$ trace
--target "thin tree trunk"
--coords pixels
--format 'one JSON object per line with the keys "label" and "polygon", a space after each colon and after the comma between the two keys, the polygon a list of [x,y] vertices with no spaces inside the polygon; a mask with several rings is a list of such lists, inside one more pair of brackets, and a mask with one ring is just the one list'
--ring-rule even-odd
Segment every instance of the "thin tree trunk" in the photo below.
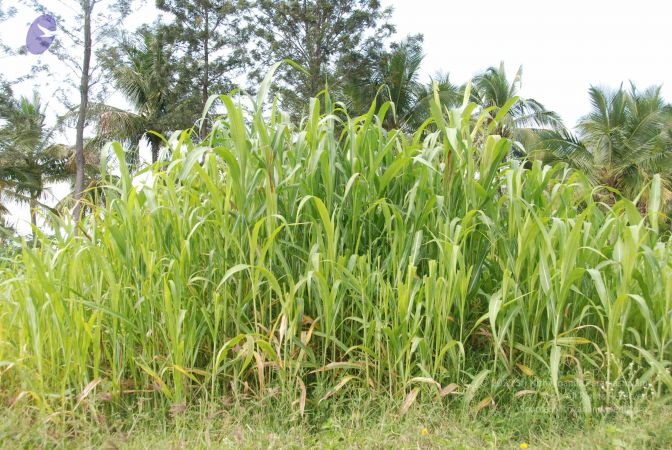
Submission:
{"label": "thin tree trunk", "polygon": [[84,130],[86,123],[86,119],[88,108],[89,96],[90,68],[92,48],[91,16],[96,0],[82,0],[82,4],[84,15],[84,50],[81,79],[80,84],[80,103],[77,123],[76,128],[76,173],[74,191],[75,206],[73,214],[75,222],[79,222],[82,206],[82,200],[84,188],[84,171],[85,167],[84,148]]}
{"label": "thin tree trunk", "polygon": [[150,142],[151,147],[151,151],[152,163],[156,163],[158,161],[159,157],[160,146],[160,142],[157,137],[157,139],[152,139]]}
{"label": "thin tree trunk", "polygon": [[203,101],[204,105],[207,101],[209,96],[209,16],[207,10],[205,12],[205,29],[204,52],[204,72],[203,87],[202,91],[203,95]]}
{"label": "thin tree trunk", "polygon": [[[204,51],[204,75],[202,89],[202,99],[204,108],[206,104],[209,97],[209,16],[207,8],[204,12],[205,20],[205,28]],[[201,138],[204,140],[208,133],[208,128],[206,122],[201,125]]]}
{"label": "thin tree trunk", "polygon": [[36,236],[37,218],[36,212],[37,208],[37,197],[36,193],[32,192],[31,193],[29,205],[30,209],[31,225],[33,226],[32,231],[33,238],[37,237]]}

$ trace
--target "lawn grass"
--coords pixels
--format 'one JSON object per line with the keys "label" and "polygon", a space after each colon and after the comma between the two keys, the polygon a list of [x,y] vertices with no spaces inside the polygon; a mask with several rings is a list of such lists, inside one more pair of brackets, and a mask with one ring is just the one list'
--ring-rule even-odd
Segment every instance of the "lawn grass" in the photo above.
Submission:
{"label": "lawn grass", "polygon": [[599,414],[588,420],[579,415],[539,414],[532,410],[516,410],[504,407],[489,408],[476,414],[458,409],[451,409],[439,404],[417,403],[402,418],[398,414],[398,404],[365,402],[355,409],[332,406],[319,417],[296,420],[274,404],[222,405],[191,408],[174,416],[148,412],[123,418],[90,419],[83,415],[66,419],[36,415],[30,420],[21,412],[8,409],[0,413],[0,448],[93,448],[124,449],[297,449],[301,448],[334,449],[360,448],[364,449],[519,448],[527,444],[528,448],[669,448],[672,444],[672,406],[669,401],[660,399],[640,405],[633,410]]}

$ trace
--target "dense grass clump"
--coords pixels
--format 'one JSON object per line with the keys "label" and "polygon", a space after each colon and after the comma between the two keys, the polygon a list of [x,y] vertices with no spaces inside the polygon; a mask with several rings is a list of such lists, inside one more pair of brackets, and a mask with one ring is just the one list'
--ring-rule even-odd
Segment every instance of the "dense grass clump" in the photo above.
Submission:
{"label": "dense grass clump", "polygon": [[389,104],[352,119],[325,94],[310,103],[308,114],[298,126],[274,108],[264,113],[261,107],[263,93],[246,108],[232,96],[219,97],[227,112],[214,122],[208,139],[196,145],[187,131],[169,140],[170,161],[152,166],[132,180],[118,145],[113,146],[120,160],[120,181],[105,188],[105,207],[93,207],[76,238],[71,224],[60,223],[54,237],[43,237],[0,265],[0,387],[7,401],[73,410],[83,403],[108,404],[111,410],[140,398],[174,413],[190,403],[223,399],[272,398],[291,407],[299,415],[320,404],[361,394],[397,398],[404,412],[418,396],[444,398],[477,408],[504,403],[556,408],[564,404],[581,405],[586,415],[603,406],[658,395],[672,387],[672,246],[661,236],[660,183],[657,177],[638,204],[623,198],[611,205],[601,204],[586,177],[563,166],[526,165],[508,158],[512,143],[490,133],[506,111],[494,117],[470,104],[448,112],[432,104],[432,117],[413,136],[381,126]]}

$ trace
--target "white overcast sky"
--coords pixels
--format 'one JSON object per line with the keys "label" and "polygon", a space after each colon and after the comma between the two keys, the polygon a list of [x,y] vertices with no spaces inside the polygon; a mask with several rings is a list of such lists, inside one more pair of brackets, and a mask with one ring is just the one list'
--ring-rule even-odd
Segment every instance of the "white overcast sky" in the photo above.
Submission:
{"label": "white overcast sky", "polygon": [[477,1],[401,0],[384,2],[395,7],[395,22],[401,35],[421,31],[425,37],[425,72],[430,74],[441,69],[451,73],[451,80],[462,82],[484,68],[504,60],[508,72],[513,74],[519,65],[523,65],[523,95],[541,101],[547,108],[557,111],[571,128],[590,107],[587,91],[591,84],[614,87],[632,80],[639,88],[662,83],[665,99],[672,101],[672,0],[481,0]]}
{"label": "white overcast sky", "polygon": [[[393,22],[398,28],[397,38],[419,32],[424,34],[425,59],[422,70],[424,79],[439,71],[450,73],[452,82],[464,82],[489,66],[503,62],[512,76],[519,66],[523,66],[522,96],[534,98],[561,115],[569,127],[590,108],[587,91],[591,84],[612,87],[632,81],[640,88],[662,83],[665,97],[672,101],[672,41],[670,34],[672,19],[672,0],[507,0],[480,0],[476,2],[463,0],[383,0],[383,5],[395,7]],[[22,45],[29,24],[38,14],[22,9],[19,15],[0,29],[0,40],[13,46]],[[0,60],[0,72],[12,79],[36,60],[31,55]],[[151,0],[127,21],[127,27],[132,29],[144,22],[154,20],[156,13]],[[29,94],[35,87],[48,99],[55,89],[41,80],[22,84],[16,90],[18,94]],[[21,230],[26,232],[27,212],[13,207],[10,222],[16,222]],[[45,6],[57,7],[59,0],[42,0]],[[18,3],[14,0],[0,0],[3,5]],[[50,65],[59,61],[48,60]]]}

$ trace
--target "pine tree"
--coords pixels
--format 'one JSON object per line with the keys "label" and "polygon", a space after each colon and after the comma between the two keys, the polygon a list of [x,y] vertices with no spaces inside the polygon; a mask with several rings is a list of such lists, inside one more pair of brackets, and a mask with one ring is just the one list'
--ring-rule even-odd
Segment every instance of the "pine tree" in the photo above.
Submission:
{"label": "pine tree", "polygon": [[211,95],[225,93],[234,87],[233,79],[239,74],[245,65],[246,59],[240,25],[243,11],[248,7],[247,2],[232,0],[157,0],[156,5],[159,10],[170,13],[173,17],[172,22],[160,28],[168,42],[173,44],[177,58],[176,73],[177,84],[176,91],[181,93],[182,97],[174,115],[180,122],[180,128],[192,127],[195,120],[201,117],[203,107]]}
{"label": "pine tree", "polygon": [[254,3],[248,22],[253,36],[252,60],[257,62],[251,78],[260,78],[271,64],[284,59],[290,59],[302,67],[303,71],[285,64],[278,73],[278,87],[285,109],[298,115],[306,106],[308,98],[317,94],[327,83],[332,91],[338,91],[343,79],[338,67],[348,67],[352,70],[356,70],[381,48],[385,40],[394,31],[394,27],[388,23],[392,10],[381,6],[380,2],[376,0],[260,0]]}

